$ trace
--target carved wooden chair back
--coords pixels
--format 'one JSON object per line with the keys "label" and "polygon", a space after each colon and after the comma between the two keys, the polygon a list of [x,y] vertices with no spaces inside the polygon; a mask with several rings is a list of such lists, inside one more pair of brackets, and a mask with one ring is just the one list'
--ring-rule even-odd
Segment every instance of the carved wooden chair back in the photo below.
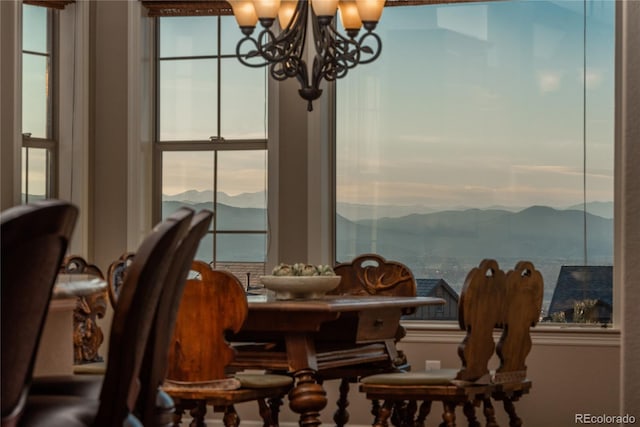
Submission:
{"label": "carved wooden chair back", "polygon": [[[494,376],[492,398],[503,403],[504,408],[509,417],[510,425],[522,425],[522,421],[516,412],[514,403],[530,390],[532,383],[527,377],[526,358],[532,347],[530,328],[536,325],[540,317],[544,286],[542,276],[530,261],[520,261],[514,268],[507,273],[506,282],[506,292],[502,323],[503,331],[497,347],[496,352],[500,360],[500,365]],[[489,414],[493,413],[491,402],[487,399],[485,403],[485,412]],[[488,424],[494,420],[488,417]]]}
{"label": "carved wooden chair back", "polygon": [[239,332],[248,312],[248,306],[243,287],[237,278],[227,271],[213,270],[204,262],[194,260],[191,269],[199,275],[187,281],[177,315],[174,332],[169,351],[167,379],[171,381],[190,382],[212,381],[226,378],[225,367],[234,359],[235,353],[225,338],[226,331]]}
{"label": "carved wooden chair back", "polygon": [[[200,261],[194,261],[191,268],[198,276],[187,280],[178,312],[173,336],[169,349],[168,370],[163,388],[176,402],[175,425],[179,425],[182,414],[188,409],[193,417],[192,425],[203,425],[207,405],[212,405],[216,411],[224,411],[223,421],[226,427],[237,427],[240,421],[233,405],[241,402],[256,401],[265,426],[277,426],[277,411],[270,408],[277,407],[292,385],[292,377],[283,375],[265,374],[254,375],[244,374],[227,375],[226,368],[235,358],[235,352],[224,336],[228,333],[237,333],[241,328],[248,313],[248,304],[243,286],[237,278],[229,272],[211,269],[209,265]],[[270,406],[265,402],[268,398],[272,400]]]}
{"label": "carved wooden chair back", "polygon": [[11,425],[17,422],[30,384],[39,342],[49,305],[52,289],[78,215],[78,208],[66,202],[50,200],[10,208],[0,213],[1,325],[2,350],[1,363],[1,390],[0,394],[2,425]]}
{"label": "carved wooden chair back", "polygon": [[104,279],[104,275],[97,265],[88,263],[82,256],[78,255],[67,255],[64,259],[60,267],[59,272],[61,274],[85,274],[95,276]]}
{"label": "carved wooden chair back", "polygon": [[403,264],[395,261],[389,261],[377,254],[365,254],[357,257],[350,262],[337,264],[334,268],[335,273],[342,277],[340,284],[331,294],[340,295],[373,295],[396,296],[415,296],[417,291],[414,276],[410,269]]}
{"label": "carved wooden chair back", "polygon": [[[74,363],[78,364],[94,362],[100,362],[104,359],[98,354],[99,346],[103,343],[104,337],[102,330],[97,324],[97,320],[105,316],[107,307],[106,298],[106,292],[87,296],[78,297],[73,317],[73,331]],[[100,268],[93,264],[88,263],[84,258],[78,255],[70,255],[65,257],[59,270],[59,274],[83,274],[95,276],[104,280],[104,276]]]}
{"label": "carved wooden chair back", "polygon": [[135,256],[135,252],[125,252],[116,260],[109,265],[107,272],[108,293],[110,302],[113,308],[117,306],[118,297],[124,282],[125,275]]}
{"label": "carved wooden chair back", "polygon": [[462,368],[458,373],[456,379],[464,381],[476,381],[484,376],[489,376],[488,363],[494,352],[495,344],[493,337],[494,328],[501,325],[505,299],[506,274],[499,267],[495,260],[485,259],[467,274],[460,296],[458,318],[460,328],[466,331],[466,335],[458,348],[458,353],[462,362]]}
{"label": "carved wooden chair back", "polygon": [[542,275],[529,261],[520,261],[515,268],[507,273],[506,284],[506,302],[502,321],[503,331],[497,347],[497,353],[501,363],[496,372],[494,382],[499,383],[507,381],[518,381],[526,378],[526,367],[525,360],[532,347],[532,343],[530,335],[530,327],[535,326],[540,318],[544,287]]}

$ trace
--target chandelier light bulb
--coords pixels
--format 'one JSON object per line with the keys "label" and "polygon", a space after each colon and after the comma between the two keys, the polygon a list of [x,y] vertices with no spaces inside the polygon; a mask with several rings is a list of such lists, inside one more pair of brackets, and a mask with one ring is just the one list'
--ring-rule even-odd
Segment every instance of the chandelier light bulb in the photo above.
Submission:
{"label": "chandelier light bulb", "polygon": [[240,28],[244,30],[250,28],[252,32],[257,23],[258,19],[252,0],[228,0],[232,7],[233,13]]}
{"label": "chandelier light bulb", "polygon": [[280,25],[281,29],[284,30],[289,26],[295,12],[299,0],[282,0],[280,7],[278,11],[278,18]]}
{"label": "chandelier light bulb", "polygon": [[262,25],[267,28],[271,26],[277,15],[280,7],[280,0],[252,0],[258,17]]}
{"label": "chandelier light bulb", "polygon": [[337,11],[338,5],[338,0],[312,0],[311,2],[313,9],[314,13],[319,17],[333,17]]}
{"label": "chandelier light bulb", "polygon": [[362,25],[362,22],[359,15],[357,6],[355,0],[339,0],[339,12],[340,20],[344,29],[350,37],[355,37]]}
{"label": "chandelier light bulb", "polygon": [[365,24],[365,28],[370,29],[375,28],[375,24],[380,20],[385,2],[385,0],[356,0],[356,3],[361,21]]}

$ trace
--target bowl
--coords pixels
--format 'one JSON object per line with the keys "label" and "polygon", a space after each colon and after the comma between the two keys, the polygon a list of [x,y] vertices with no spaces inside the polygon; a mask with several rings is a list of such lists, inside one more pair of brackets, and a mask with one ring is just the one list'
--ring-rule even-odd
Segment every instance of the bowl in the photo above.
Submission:
{"label": "bowl", "polygon": [[337,275],[333,276],[263,276],[259,279],[267,289],[274,291],[277,299],[309,299],[320,298],[330,291],[336,288],[340,284],[341,276]]}

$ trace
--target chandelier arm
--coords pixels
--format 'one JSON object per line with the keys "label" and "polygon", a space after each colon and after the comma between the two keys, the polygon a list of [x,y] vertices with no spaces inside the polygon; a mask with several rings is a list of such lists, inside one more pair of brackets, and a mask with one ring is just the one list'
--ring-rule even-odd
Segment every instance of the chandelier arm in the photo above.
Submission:
{"label": "chandelier arm", "polygon": [[[256,40],[249,36],[245,36],[244,38],[240,40],[236,46],[236,55],[239,61],[244,65],[249,67],[256,68],[262,67],[268,65],[268,61],[258,63],[254,63],[247,61],[247,58],[254,58],[259,55],[260,49]],[[241,53],[242,49],[245,44],[253,45],[254,49],[245,54]]]}
{"label": "chandelier arm", "polygon": [[[370,30],[363,34],[358,41],[358,45],[361,47],[359,49],[371,54],[371,56],[364,59],[360,60],[360,64],[367,64],[372,62],[376,60],[379,56],[382,50],[382,43],[381,39],[378,34]],[[364,44],[368,38],[372,38],[375,43],[375,49],[369,46]],[[368,49],[372,52],[367,52]]]}
{"label": "chandelier arm", "polygon": [[[236,47],[236,54],[242,64],[255,68],[269,65],[269,74],[276,80],[281,81],[295,77],[300,85],[299,93],[308,103],[308,111],[312,111],[312,102],[322,94],[320,87],[322,80],[331,81],[345,77],[350,69],[358,65],[373,62],[380,55],[382,44],[380,37],[374,33],[372,27],[356,41],[352,36],[346,37],[337,31],[334,23],[335,17],[318,17],[310,6],[308,0],[298,0],[294,13],[286,28],[276,36],[270,29],[265,27],[255,39],[248,35],[239,41]],[[308,21],[311,20],[315,52],[312,67],[308,67],[304,59]],[[241,53],[244,48],[247,53]]]}

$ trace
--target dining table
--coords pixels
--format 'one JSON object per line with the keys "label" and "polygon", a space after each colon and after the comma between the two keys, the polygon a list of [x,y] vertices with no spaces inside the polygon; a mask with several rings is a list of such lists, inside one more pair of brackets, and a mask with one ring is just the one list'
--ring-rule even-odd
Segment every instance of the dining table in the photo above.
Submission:
{"label": "dining table", "polygon": [[94,275],[73,273],[73,274],[60,273],[57,277],[52,292],[51,300],[40,342],[34,370],[35,376],[72,374],[74,361],[74,327],[73,316],[80,297],[87,297],[106,292],[108,282]]}
{"label": "dining table", "polygon": [[337,296],[327,295],[321,298],[307,299],[277,300],[271,295],[248,296],[248,315],[240,331],[227,337],[234,344],[236,356],[230,367],[237,369],[261,369],[277,372],[287,372],[293,375],[295,383],[288,397],[290,409],[300,415],[300,426],[313,427],[320,424],[320,412],[327,404],[326,392],[323,386],[323,377],[328,376],[335,378],[340,369],[358,367],[369,368],[372,373],[393,370],[398,357],[396,346],[397,334],[402,315],[419,306],[444,304],[444,299],[429,297],[374,296]]}

